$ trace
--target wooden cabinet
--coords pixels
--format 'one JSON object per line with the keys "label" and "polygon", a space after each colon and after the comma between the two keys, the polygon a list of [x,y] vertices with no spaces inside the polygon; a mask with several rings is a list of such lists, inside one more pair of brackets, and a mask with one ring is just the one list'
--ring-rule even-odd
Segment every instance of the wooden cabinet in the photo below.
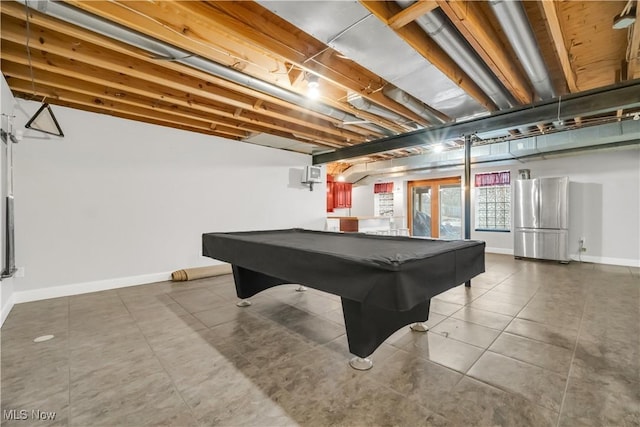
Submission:
{"label": "wooden cabinet", "polygon": [[334,184],[334,208],[351,208],[352,204],[352,199],[351,195],[352,189],[352,183],[336,182]]}
{"label": "wooden cabinet", "polygon": [[334,181],[330,174],[327,178],[327,212],[333,212],[337,208],[351,208],[352,204],[352,184],[350,183]]}

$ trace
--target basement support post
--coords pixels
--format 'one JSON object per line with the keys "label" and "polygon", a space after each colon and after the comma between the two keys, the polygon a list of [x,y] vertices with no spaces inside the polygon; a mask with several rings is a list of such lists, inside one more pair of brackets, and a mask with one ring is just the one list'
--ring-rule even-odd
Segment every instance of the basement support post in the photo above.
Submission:
{"label": "basement support post", "polygon": [[[464,164],[465,166],[464,175],[464,222],[465,226],[464,239],[471,239],[471,199],[470,195],[471,183],[471,135],[467,134],[465,136],[465,147]],[[464,283],[466,287],[471,287],[471,282],[470,280]]]}

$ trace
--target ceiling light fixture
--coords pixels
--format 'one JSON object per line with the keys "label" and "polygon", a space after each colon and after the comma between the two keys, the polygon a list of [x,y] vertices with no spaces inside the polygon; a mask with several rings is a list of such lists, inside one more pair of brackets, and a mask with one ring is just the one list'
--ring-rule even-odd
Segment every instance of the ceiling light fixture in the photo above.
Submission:
{"label": "ceiling light fixture", "polygon": [[318,99],[320,95],[319,83],[319,79],[318,76],[311,74],[307,74],[307,78],[306,78],[308,82],[307,87],[307,96],[311,99]]}
{"label": "ceiling light fixture", "polygon": [[623,9],[620,14],[615,16],[613,22],[613,29],[623,29],[627,28],[633,24],[636,20],[636,7],[632,5],[633,1],[629,0]]}
{"label": "ceiling light fixture", "polygon": [[433,152],[438,153],[442,152],[444,150],[444,146],[441,144],[436,144],[437,145],[433,145],[431,148]]}

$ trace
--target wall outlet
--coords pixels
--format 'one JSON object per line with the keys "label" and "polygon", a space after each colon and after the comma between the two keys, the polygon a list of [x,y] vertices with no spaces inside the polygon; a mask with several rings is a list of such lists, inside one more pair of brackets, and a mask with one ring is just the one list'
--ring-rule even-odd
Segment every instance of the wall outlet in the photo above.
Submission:
{"label": "wall outlet", "polygon": [[579,238],[579,242],[583,248],[586,244],[586,240],[584,236]]}
{"label": "wall outlet", "polygon": [[587,248],[583,247],[581,247],[580,250],[582,252],[586,252],[587,250]]}
{"label": "wall outlet", "polygon": [[25,267],[18,267],[15,273],[14,277],[20,278],[25,276]]}

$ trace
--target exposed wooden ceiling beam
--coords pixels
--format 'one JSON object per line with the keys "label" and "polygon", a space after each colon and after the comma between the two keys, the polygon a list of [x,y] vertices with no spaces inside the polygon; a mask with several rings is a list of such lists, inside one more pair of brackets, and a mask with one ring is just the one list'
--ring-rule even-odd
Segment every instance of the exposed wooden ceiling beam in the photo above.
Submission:
{"label": "exposed wooden ceiling beam", "polygon": [[[269,131],[268,128],[257,123],[252,124],[239,122],[233,123],[229,120],[219,121],[215,116],[179,106],[166,101],[160,101],[126,92],[114,91],[110,87],[86,82],[67,76],[40,70],[35,75],[34,82],[40,87],[55,88],[56,91],[65,91],[67,102],[72,100],[70,94],[86,95],[100,104],[107,102],[112,102],[118,105],[127,105],[140,116],[147,114],[149,118],[156,118],[173,124],[186,123],[192,127],[201,129],[215,127],[217,132],[242,138],[247,137],[247,130],[256,133],[263,133]],[[10,78],[10,86],[18,90],[22,90],[26,87],[14,82],[30,80],[29,67],[3,61],[2,65],[3,73]],[[314,134],[308,134],[304,130],[282,126],[280,130],[281,134],[289,136],[291,132],[301,132],[310,137],[321,137],[329,141],[333,140],[322,133]],[[337,139],[333,144],[327,143],[322,145],[335,148],[345,145]],[[81,103],[77,99],[75,103]]]}
{"label": "exposed wooden ceiling beam", "polygon": [[395,30],[404,26],[439,6],[435,0],[421,0],[404,9],[388,19],[386,23],[390,27]]}
{"label": "exposed wooden ceiling beam", "polygon": [[[35,86],[36,89],[34,93],[30,80],[18,79],[9,77],[7,80],[12,90],[23,93],[46,97],[49,102],[53,104],[57,100],[73,103],[79,105],[104,107],[111,111],[161,122],[168,126],[178,125],[182,124],[194,129],[202,131],[210,131],[210,124],[204,121],[189,119],[160,111],[155,111],[125,103],[110,96],[102,96],[98,97],[79,92],[46,85],[39,83]],[[217,129],[216,132],[222,136],[230,136],[238,138],[243,138],[249,135],[245,132],[240,133],[236,130],[232,130],[228,129]]]}
{"label": "exposed wooden ceiling beam", "polygon": [[[366,92],[372,79],[381,79],[353,63],[349,64],[350,73],[335,72],[336,64],[318,64],[314,61],[306,62],[307,58],[327,47],[320,45],[314,51],[309,37],[288,35],[285,39],[274,39],[271,34],[276,26],[273,22],[263,20],[261,31],[253,28],[257,21],[243,21],[239,17],[251,19],[255,16],[240,2],[216,2],[209,4],[194,1],[188,2],[86,2],[67,0],[70,4],[116,22],[126,22],[127,26],[157,39],[210,59],[220,62],[211,52],[217,49],[232,52],[241,59],[254,56],[275,58],[278,64],[267,71],[272,75],[267,79],[264,72],[259,72],[250,67],[241,68],[243,72],[303,94],[300,87],[292,87],[287,75],[285,63],[289,62],[301,68],[314,71],[334,84],[361,94],[368,99],[398,114],[410,117],[425,126],[428,122],[407,108],[377,92]],[[377,120],[385,127],[401,132],[408,131],[410,127]],[[365,81],[352,81],[364,75],[371,77]],[[241,41],[241,47],[233,44],[237,40]],[[385,83],[379,82],[380,87]],[[280,19],[274,15],[273,19]]]}
{"label": "exposed wooden ceiling beam", "polygon": [[[248,98],[243,98],[232,92],[226,91],[220,92],[220,88],[213,87],[207,83],[203,84],[184,75],[161,73],[156,68],[140,62],[120,56],[116,53],[93,49],[90,44],[75,45],[72,40],[65,40],[64,36],[39,29],[34,24],[31,29],[38,33],[44,44],[35,45],[32,51],[39,52],[38,46],[46,47],[47,51],[63,58],[68,58],[75,62],[97,67],[131,77],[140,80],[151,79],[154,83],[176,90],[182,91],[184,100],[184,94],[192,94],[218,103],[229,104],[238,108],[253,110],[254,102]],[[264,122],[272,123],[279,130],[296,129],[298,134],[311,136],[318,139],[317,130],[342,137],[344,142],[350,140],[361,141],[365,139],[355,133],[340,129],[328,124],[323,126],[315,125],[308,119],[295,120],[290,113],[277,111],[273,108],[268,110],[260,109],[249,115],[242,117],[236,117],[233,112],[215,111],[217,116],[235,118],[249,123]],[[5,19],[3,23],[2,39],[14,43],[19,43],[23,38],[21,31],[11,20]],[[14,53],[20,48],[5,42],[7,48],[3,50],[2,55]],[[310,127],[318,129],[310,132],[304,129]],[[43,58],[43,62],[49,64],[51,60]],[[336,146],[335,140],[329,146]],[[277,120],[282,121],[279,126]],[[297,120],[298,124],[291,124]]]}
{"label": "exposed wooden ceiling beam", "polygon": [[[295,111],[288,111],[287,113],[291,120],[296,120],[296,110],[301,116],[301,120],[314,120],[315,118],[334,123],[337,126],[342,125],[341,121],[308,109],[304,106],[296,105],[267,94],[255,90],[177,63],[169,61],[159,61],[149,57],[148,53],[142,50],[96,34],[92,32],[45,16],[40,13],[30,10],[30,19],[31,23],[85,42],[146,62],[152,66],[172,70],[181,75],[185,75],[252,97],[263,100],[266,104],[263,109],[268,114],[273,104]],[[388,125],[396,131],[402,131],[400,127],[395,128],[384,120],[365,112],[354,111],[353,107],[336,102],[329,103],[334,108],[342,109],[371,122],[383,126]],[[1,1],[0,6],[3,14],[24,21],[25,8],[13,2]],[[353,131],[368,137],[381,137],[381,133],[376,133],[368,129],[353,127]]]}
{"label": "exposed wooden ceiling beam", "polygon": [[527,104],[533,102],[533,92],[528,81],[516,66],[517,60],[509,55],[510,49],[501,43],[501,37],[490,24],[490,20],[484,15],[477,2],[465,0],[454,1],[444,0],[438,0],[439,5],[443,11],[491,70],[516,100],[522,104]]}
{"label": "exposed wooden ceiling beam", "polygon": [[563,33],[557,13],[556,8],[556,3],[548,0],[538,0],[544,17],[545,17],[548,29],[554,44],[563,72],[568,87],[571,93],[579,92],[579,89],[576,84],[575,74],[571,66],[570,58],[565,43]]}
{"label": "exposed wooden ceiling beam", "polygon": [[[490,112],[498,109],[495,104],[479,87],[451,58],[447,53],[422,31],[422,29],[414,23],[410,23],[405,26],[397,29],[396,33],[426,59],[430,62],[444,74],[454,83],[464,90]],[[380,1],[366,1],[360,0],[360,3],[370,11],[383,22],[388,22],[389,18],[396,15],[401,9],[398,5],[392,2]]]}
{"label": "exposed wooden ceiling beam", "polygon": [[628,59],[627,78],[630,79],[640,78],[640,0],[636,0],[636,19],[633,25],[631,39],[629,43],[629,48],[630,56]]}
{"label": "exposed wooden ceiling beam", "polygon": [[[90,65],[84,64],[51,54],[47,54],[45,58],[39,55],[33,55],[31,61],[36,77],[45,72],[77,79],[79,85],[94,84],[109,87],[114,91],[130,93],[158,102],[166,102],[195,111],[208,117],[211,121],[219,124],[239,127],[243,123],[258,124],[271,121],[257,113],[249,112],[237,120],[233,116],[233,109],[213,103],[207,99],[191,95],[166,86],[162,86],[156,83],[134,78]],[[360,135],[330,126],[313,125],[311,121],[306,124],[292,118],[288,120],[283,113],[283,120],[270,122],[273,129],[284,131],[295,129],[302,135],[307,135],[309,130],[327,133],[328,146],[340,146],[349,141],[361,142],[365,140]],[[0,55],[4,61],[12,61],[3,63],[3,72],[16,72],[14,63],[29,67],[29,62],[15,45],[5,41]],[[263,131],[269,131],[264,126]]]}

